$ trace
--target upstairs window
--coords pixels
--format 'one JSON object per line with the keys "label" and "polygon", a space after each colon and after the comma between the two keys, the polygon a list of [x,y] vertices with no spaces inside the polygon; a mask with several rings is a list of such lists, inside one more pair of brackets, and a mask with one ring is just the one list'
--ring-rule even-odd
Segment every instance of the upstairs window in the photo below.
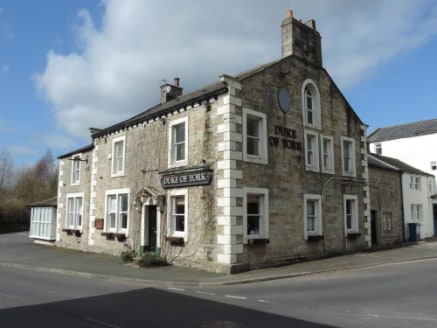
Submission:
{"label": "upstairs window", "polygon": [[302,110],[304,125],[312,128],[321,129],[321,121],[320,98],[320,94],[318,89],[316,85],[312,80],[308,79],[303,83],[302,88]]}
{"label": "upstairs window", "polygon": [[322,172],[327,173],[334,173],[334,158],[333,141],[333,137],[321,136],[321,142],[322,148],[321,152],[322,158]]}
{"label": "upstairs window", "polygon": [[112,176],[114,177],[119,176],[123,176],[124,174],[125,158],[125,136],[117,138],[116,137],[113,141],[112,150]]}
{"label": "upstairs window", "polygon": [[170,123],[169,140],[169,166],[174,167],[187,165],[188,143],[188,119],[189,118],[185,117],[180,119],[175,120]]}
{"label": "upstairs window", "polygon": [[382,155],[382,145],[378,143],[379,144],[375,144],[375,153],[379,155]]}
{"label": "upstairs window", "polygon": [[410,189],[413,190],[420,191],[421,189],[421,177],[419,176],[414,175],[410,175]]}
{"label": "upstairs window", "polygon": [[254,111],[247,109],[243,109],[243,151],[244,161],[258,163],[263,164],[267,164],[267,127],[266,118],[265,114]]}
{"label": "upstairs window", "polygon": [[345,137],[342,137],[342,157],[343,175],[351,176],[355,176],[356,172],[355,171],[355,143],[354,139]]}
{"label": "upstairs window", "polygon": [[315,133],[311,133],[313,132],[306,131],[305,134],[305,153],[306,169],[312,171],[319,171],[319,158],[318,153],[319,155],[318,146],[318,135]]}
{"label": "upstairs window", "polygon": [[71,184],[74,185],[79,185],[80,183],[80,177],[81,157],[80,155],[76,155],[72,157],[71,177]]}

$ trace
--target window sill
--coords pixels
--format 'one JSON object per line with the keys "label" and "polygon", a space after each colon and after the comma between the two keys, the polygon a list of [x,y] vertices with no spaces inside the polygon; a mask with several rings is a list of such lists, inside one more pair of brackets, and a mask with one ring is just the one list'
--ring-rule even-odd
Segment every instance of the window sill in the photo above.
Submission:
{"label": "window sill", "polygon": [[307,238],[308,241],[317,241],[322,240],[324,239],[324,235],[308,235]]}
{"label": "window sill", "polygon": [[361,236],[361,233],[357,232],[348,232],[347,234],[347,238],[348,238],[352,239],[357,238]]}
{"label": "window sill", "polygon": [[185,246],[185,242],[183,237],[168,236],[164,239],[172,246]]}
{"label": "window sill", "polygon": [[62,229],[62,231],[67,233],[69,235],[74,235],[78,237],[80,237],[82,233],[81,230],[77,229]]}
{"label": "window sill", "polygon": [[255,238],[253,239],[248,239],[248,244],[251,245],[262,245],[267,244],[269,243],[269,239],[267,238]]}
{"label": "window sill", "polygon": [[108,240],[112,240],[116,238],[120,241],[124,241],[126,239],[126,235],[125,233],[107,232],[102,232],[101,235],[106,237]]}

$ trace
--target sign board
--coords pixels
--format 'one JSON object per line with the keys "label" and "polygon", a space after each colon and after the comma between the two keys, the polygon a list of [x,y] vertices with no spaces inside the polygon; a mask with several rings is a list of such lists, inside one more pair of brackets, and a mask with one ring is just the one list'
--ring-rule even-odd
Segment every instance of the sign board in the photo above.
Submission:
{"label": "sign board", "polygon": [[183,172],[163,175],[161,179],[161,183],[162,187],[166,189],[171,188],[176,188],[192,186],[205,185],[210,184],[212,178],[212,174],[210,170],[202,170],[187,172]]}

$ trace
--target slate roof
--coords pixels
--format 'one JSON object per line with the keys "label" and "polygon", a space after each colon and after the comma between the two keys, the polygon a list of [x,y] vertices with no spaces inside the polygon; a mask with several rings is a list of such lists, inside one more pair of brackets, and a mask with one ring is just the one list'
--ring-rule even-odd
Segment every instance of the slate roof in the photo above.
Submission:
{"label": "slate roof", "polygon": [[437,133],[437,119],[428,120],[411,123],[400,125],[382,128],[378,128],[368,136],[368,141],[372,143],[377,142],[398,139],[412,137],[422,135]]}
{"label": "slate roof", "polygon": [[413,174],[430,176],[432,177],[433,175],[416,168],[405,163],[397,159],[390,157],[374,154],[368,154],[368,160],[369,166],[377,167],[394,170],[399,172]]}

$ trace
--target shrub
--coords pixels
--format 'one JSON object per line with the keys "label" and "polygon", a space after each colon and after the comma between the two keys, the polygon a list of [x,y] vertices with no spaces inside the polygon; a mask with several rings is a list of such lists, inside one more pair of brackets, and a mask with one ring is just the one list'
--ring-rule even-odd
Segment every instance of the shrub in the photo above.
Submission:
{"label": "shrub", "polygon": [[131,249],[128,249],[120,253],[121,259],[125,262],[132,262],[136,256],[136,252],[135,251]]}
{"label": "shrub", "polygon": [[155,253],[151,252],[148,252],[143,254],[141,258],[139,259],[138,263],[140,267],[159,266],[164,266],[168,265],[168,263],[166,259]]}

